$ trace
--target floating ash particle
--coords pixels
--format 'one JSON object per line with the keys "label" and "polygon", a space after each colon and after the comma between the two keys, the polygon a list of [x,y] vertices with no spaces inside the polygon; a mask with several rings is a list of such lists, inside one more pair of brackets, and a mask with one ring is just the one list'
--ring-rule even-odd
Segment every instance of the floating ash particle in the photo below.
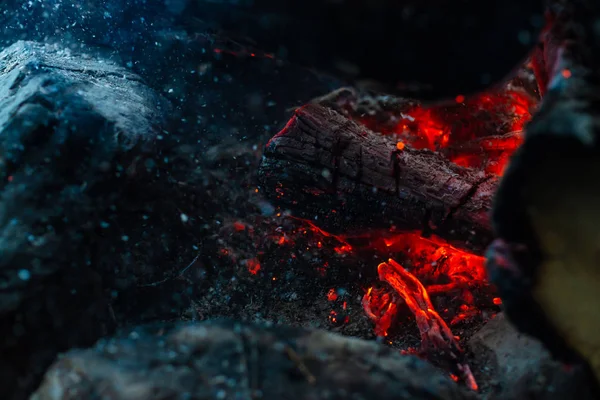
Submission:
{"label": "floating ash particle", "polygon": [[19,279],[24,280],[22,281],[27,281],[31,278],[31,274],[29,270],[25,269],[21,269],[20,271],[19,269],[18,275]]}

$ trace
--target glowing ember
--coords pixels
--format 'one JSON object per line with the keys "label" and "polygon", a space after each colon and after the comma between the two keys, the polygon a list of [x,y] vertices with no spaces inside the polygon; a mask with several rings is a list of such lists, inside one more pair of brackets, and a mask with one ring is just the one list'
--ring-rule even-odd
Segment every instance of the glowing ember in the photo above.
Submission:
{"label": "glowing ember", "polygon": [[233,227],[237,232],[244,231],[246,228],[245,224],[237,221],[233,223]]}
{"label": "glowing ember", "polygon": [[[457,105],[440,107],[441,106],[427,107],[417,106],[403,113],[403,117],[392,132],[406,137],[407,141],[415,148],[427,148],[433,150],[440,150],[444,148],[491,136],[502,136],[508,133],[522,130],[525,124],[531,117],[531,109],[535,106],[535,101],[523,92],[510,90],[486,93],[465,100],[464,96],[457,97]],[[505,117],[501,123],[496,121],[496,126],[491,127],[489,117],[497,114]],[[513,147],[505,150],[513,152],[517,147]]]}
{"label": "glowing ember", "polygon": [[330,289],[327,295],[327,300],[331,302],[337,300],[338,296],[334,288]]}
{"label": "glowing ember", "polygon": [[[351,245],[343,238],[340,236],[331,234],[325,231],[317,226],[312,222],[308,220],[303,219],[289,216],[291,218],[300,221],[308,225],[308,229],[321,235],[324,237],[334,239],[340,244],[333,249],[339,254],[350,253],[353,249]],[[321,242],[317,242],[317,246],[320,248],[322,246]],[[303,232],[306,233],[306,230]]]}
{"label": "glowing ember", "polygon": [[[416,317],[417,325],[421,334],[421,340],[422,350],[428,354],[434,354],[443,361],[450,362],[453,373],[461,377],[471,389],[477,390],[477,385],[468,365],[462,362],[463,352],[448,326],[435,310],[424,287],[415,276],[407,271],[399,264],[391,259],[386,263],[379,264],[378,269],[380,280],[388,282],[396,291]],[[365,300],[368,305],[367,312],[378,318],[372,313],[369,300]]]}
{"label": "glowing ember", "polygon": [[261,267],[259,260],[255,258],[254,258],[247,260],[246,263],[248,270],[251,274],[256,275],[260,271]]}
{"label": "glowing ember", "polygon": [[370,319],[376,322],[375,329],[375,334],[380,337],[384,337],[388,336],[388,331],[394,321],[398,310],[395,298],[385,290],[369,288],[362,301],[363,308]]}
{"label": "glowing ember", "polygon": [[[469,97],[457,95],[453,104],[424,106],[408,100],[381,106],[377,99],[364,100],[341,93],[337,99],[333,99],[333,103],[349,117],[364,125],[375,132],[392,136],[398,140],[398,150],[402,150],[407,145],[417,149],[428,149],[445,153],[450,160],[461,166],[484,170],[489,173],[498,175],[502,174],[510,156],[521,143],[521,137],[513,132],[520,132],[531,117],[532,112],[537,104],[537,99],[522,88],[508,86],[503,89],[492,91]],[[330,105],[332,99],[326,96]],[[370,105],[365,111],[365,103]]]}
{"label": "glowing ember", "polygon": [[432,294],[448,292],[457,289],[461,289],[484,282],[486,278],[485,262],[484,258],[454,247],[442,239],[435,236],[424,238],[417,232],[405,232],[386,237],[382,236],[371,241],[371,246],[383,253],[402,254],[404,264],[411,266],[412,273],[420,278],[427,288],[428,292]]}
{"label": "glowing ember", "polygon": [[332,310],[330,313],[328,318],[330,323],[335,326],[339,326],[343,324],[347,324],[349,321],[349,317],[347,316],[339,315],[336,311]]}

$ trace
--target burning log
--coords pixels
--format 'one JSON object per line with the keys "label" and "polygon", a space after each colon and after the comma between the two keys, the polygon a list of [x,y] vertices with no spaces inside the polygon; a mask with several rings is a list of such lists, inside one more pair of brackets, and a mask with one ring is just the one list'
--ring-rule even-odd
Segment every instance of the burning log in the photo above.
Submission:
{"label": "burning log", "polygon": [[489,250],[488,268],[492,279],[501,292],[507,315],[519,329],[539,338],[555,355],[568,362],[585,359],[600,380],[600,320],[599,307],[600,269],[598,265],[598,245],[600,238],[600,189],[596,182],[600,176],[600,114],[598,110],[600,73],[597,21],[600,16],[600,7],[597,2],[583,0],[563,3],[555,21],[547,34],[545,45],[547,53],[545,71],[551,78],[540,110],[527,127],[524,143],[515,155],[498,189],[493,214],[494,228],[499,238]]}
{"label": "burning log", "polygon": [[317,222],[320,227],[332,232],[347,232],[376,228],[420,231],[427,235],[433,233],[445,239],[476,250],[481,249],[491,241],[491,232],[488,214],[491,208],[491,198],[498,180],[496,176],[458,166],[440,154],[426,149],[417,150],[373,132],[332,110],[316,105],[307,105],[297,111],[286,127],[267,144],[259,172],[259,179],[266,192],[280,205],[292,208],[297,215]]}

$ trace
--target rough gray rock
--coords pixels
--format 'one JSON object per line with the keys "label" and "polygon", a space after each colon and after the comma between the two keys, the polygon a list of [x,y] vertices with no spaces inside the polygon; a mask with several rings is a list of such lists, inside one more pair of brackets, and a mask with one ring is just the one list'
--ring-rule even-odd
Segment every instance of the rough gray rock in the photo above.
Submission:
{"label": "rough gray rock", "polygon": [[579,366],[566,367],[554,359],[538,340],[518,332],[502,314],[498,314],[470,339],[468,346],[475,359],[471,365],[478,376],[480,382],[489,382],[489,387],[483,387],[486,398],[497,399],[522,399],[557,400],[569,398],[575,398],[585,400],[595,400],[593,379],[583,367]]}
{"label": "rough gray rock", "polygon": [[131,181],[143,181],[144,170],[136,165],[142,154],[151,153],[166,112],[166,104],[135,75],[109,61],[72,53],[64,48],[30,42],[18,42],[0,52],[0,335],[0,399],[24,399],[57,352],[78,345],[88,344],[110,330],[111,320],[105,299],[106,279],[110,272],[100,270],[95,255],[102,238],[102,225],[110,224],[132,188]]}
{"label": "rough gray rock", "polygon": [[460,387],[429,364],[412,356],[403,356],[391,349],[375,343],[324,332],[277,326],[243,324],[230,321],[208,322],[197,324],[134,329],[115,338],[101,341],[92,349],[71,351],[59,359],[48,371],[41,386],[31,400],[149,400],[168,399],[361,399],[430,400],[475,399],[474,395]]}

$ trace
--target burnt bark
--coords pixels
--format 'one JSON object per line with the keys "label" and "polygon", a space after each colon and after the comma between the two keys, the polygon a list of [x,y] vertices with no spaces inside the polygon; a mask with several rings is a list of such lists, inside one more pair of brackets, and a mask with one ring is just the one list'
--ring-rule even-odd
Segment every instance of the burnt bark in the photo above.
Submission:
{"label": "burnt bark", "polygon": [[374,343],[330,333],[294,328],[224,321],[218,322],[209,321],[204,323],[174,326],[164,325],[137,328],[117,337],[101,341],[92,349],[70,351],[49,369],[41,386],[31,399],[38,400],[92,400],[99,396],[116,400],[155,400],[169,398],[219,399],[227,398],[302,399],[370,399],[376,394],[379,399],[444,400],[475,399],[475,395],[466,391],[429,364],[413,356],[403,356],[390,348]]}
{"label": "burnt bark", "polygon": [[492,239],[488,214],[491,208],[491,199],[498,180],[495,176],[457,166],[438,153],[427,150],[416,150],[406,146],[400,151],[394,142],[361,126],[332,110],[316,105],[308,105],[298,110],[286,127],[267,144],[259,171],[261,185],[274,202],[283,208],[289,207],[295,215],[315,221],[320,227],[333,232],[349,232],[376,229],[421,230],[425,235],[434,234],[474,250],[482,249]]}
{"label": "burnt bark", "polygon": [[144,182],[147,171],[137,164],[143,154],[152,152],[166,111],[164,102],[135,75],[110,61],[73,53],[69,49],[30,42],[19,42],[0,52],[0,337],[0,398],[14,400],[27,398],[57,353],[71,347],[92,344],[99,336],[111,332],[115,320],[108,307],[109,294],[105,292],[113,286],[118,257],[102,263],[98,261],[98,251],[106,256],[111,247],[100,247],[106,235],[113,244],[112,251],[117,253],[124,239],[111,230],[117,223],[118,213],[127,208],[126,197],[139,188],[131,182]]}

